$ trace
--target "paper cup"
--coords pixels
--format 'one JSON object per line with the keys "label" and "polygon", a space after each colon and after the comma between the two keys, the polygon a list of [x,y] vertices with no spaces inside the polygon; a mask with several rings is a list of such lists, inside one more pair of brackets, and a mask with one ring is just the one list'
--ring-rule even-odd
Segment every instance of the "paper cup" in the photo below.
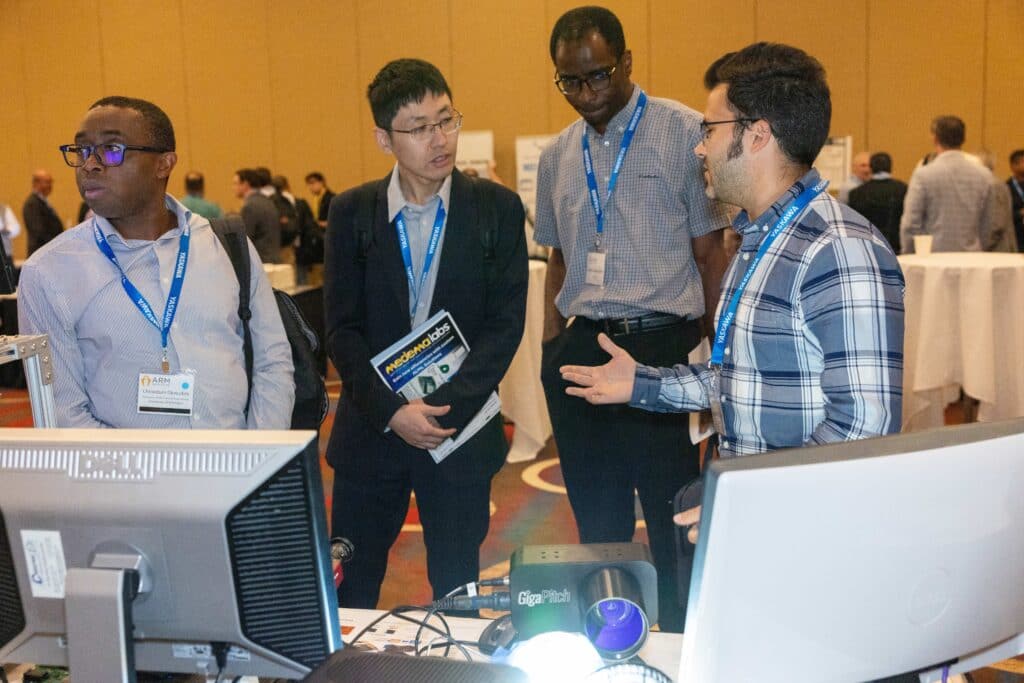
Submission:
{"label": "paper cup", "polygon": [[919,255],[929,255],[932,250],[932,235],[914,235],[914,243],[915,253]]}

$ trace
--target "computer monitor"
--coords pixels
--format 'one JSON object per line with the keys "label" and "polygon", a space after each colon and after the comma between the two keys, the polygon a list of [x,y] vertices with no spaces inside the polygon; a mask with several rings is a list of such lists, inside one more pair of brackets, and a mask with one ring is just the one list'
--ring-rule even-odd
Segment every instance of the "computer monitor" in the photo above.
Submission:
{"label": "computer monitor", "polygon": [[1021,653],[1024,643],[1024,419],[1000,423],[977,424],[714,462],[706,478],[678,682],[759,681],[865,681],[912,672],[930,671],[927,679],[938,680],[945,665],[955,674]]}
{"label": "computer monitor", "polygon": [[[245,675],[301,679],[341,645],[315,431],[62,430],[0,429],[0,661],[69,666],[74,681],[133,681],[135,670],[187,673],[219,672],[218,656],[224,660],[224,679]],[[137,596],[132,598],[135,576],[139,581]]]}

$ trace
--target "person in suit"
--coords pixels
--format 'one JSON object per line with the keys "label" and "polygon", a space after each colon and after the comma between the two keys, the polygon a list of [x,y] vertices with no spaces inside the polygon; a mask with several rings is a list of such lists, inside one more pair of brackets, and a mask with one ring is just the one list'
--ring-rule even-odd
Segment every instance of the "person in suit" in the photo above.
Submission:
{"label": "person in suit", "polygon": [[1019,250],[1024,252],[1024,149],[1019,149],[1012,152],[1009,158],[1011,174],[1006,185],[1010,188],[1015,235]]}
{"label": "person in suit", "polygon": [[[436,67],[419,59],[400,59],[383,66],[368,88],[377,145],[397,161],[387,177],[341,193],[331,205],[327,228],[325,292],[327,348],[344,385],[327,450],[328,463],[335,469],[332,511],[332,534],[349,538],[357,549],[339,589],[340,605],[372,609],[377,603],[390,549],[400,532],[414,491],[426,548],[428,577],[435,599],[479,577],[479,549],[488,531],[490,482],[504,461],[507,447],[499,414],[438,464],[428,452],[450,437],[457,437],[499,384],[517,349],[524,329],[528,275],[523,208],[517,194],[490,181],[469,179],[454,168],[462,116],[453,106],[450,88]],[[370,359],[443,309],[451,315],[470,348],[456,376],[422,399],[409,400],[391,391],[375,373]]]}
{"label": "person in suit", "polygon": [[315,200],[315,213],[318,221],[321,227],[326,227],[330,205],[335,195],[327,186],[325,178],[322,173],[314,171],[308,174],[305,179],[308,188]]}
{"label": "person in suit", "polygon": [[238,169],[232,181],[236,197],[244,201],[240,212],[250,238],[256,247],[263,264],[281,263],[281,242],[280,235],[281,229],[279,213],[272,200],[261,193],[262,181],[260,174],[255,169]]}
{"label": "person in suit", "polygon": [[850,191],[847,204],[875,225],[886,238],[895,251],[899,252],[899,228],[907,185],[891,176],[892,162],[890,155],[884,152],[877,152],[870,157],[871,176],[868,181]]}
{"label": "person in suit", "polygon": [[28,235],[28,255],[30,256],[43,245],[62,233],[63,225],[60,217],[48,201],[48,197],[52,191],[53,179],[50,173],[42,168],[32,174],[32,191],[23,205],[24,226]]}

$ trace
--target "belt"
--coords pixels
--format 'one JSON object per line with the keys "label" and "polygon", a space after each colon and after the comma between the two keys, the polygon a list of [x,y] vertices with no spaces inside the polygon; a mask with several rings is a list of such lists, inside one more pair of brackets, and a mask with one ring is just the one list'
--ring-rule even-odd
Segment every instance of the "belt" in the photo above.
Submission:
{"label": "belt", "polygon": [[617,336],[649,332],[693,322],[677,315],[660,313],[656,313],[638,317],[594,320],[583,318],[590,324],[602,330],[610,336]]}

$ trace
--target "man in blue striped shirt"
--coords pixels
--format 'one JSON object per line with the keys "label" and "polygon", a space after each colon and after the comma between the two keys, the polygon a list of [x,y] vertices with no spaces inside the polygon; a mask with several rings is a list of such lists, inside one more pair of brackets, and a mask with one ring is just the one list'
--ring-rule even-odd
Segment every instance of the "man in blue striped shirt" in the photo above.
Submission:
{"label": "man in blue striped shirt", "polygon": [[866,219],[829,196],[812,164],[828,134],[831,111],[830,95],[821,63],[797,48],[760,42],[716,60],[704,76],[709,95],[702,128],[703,138],[693,151],[703,161],[708,194],[743,209],[733,224],[743,242],[725,277],[718,307],[712,363],[656,368],[640,365],[603,334],[598,341],[613,358],[602,367],[564,366],[562,377],[579,385],[566,391],[594,403],[624,403],[655,412],[713,410],[723,457],[748,455],[783,448],[871,437],[899,431],[901,418],[903,346],[903,276],[890,245]]}

